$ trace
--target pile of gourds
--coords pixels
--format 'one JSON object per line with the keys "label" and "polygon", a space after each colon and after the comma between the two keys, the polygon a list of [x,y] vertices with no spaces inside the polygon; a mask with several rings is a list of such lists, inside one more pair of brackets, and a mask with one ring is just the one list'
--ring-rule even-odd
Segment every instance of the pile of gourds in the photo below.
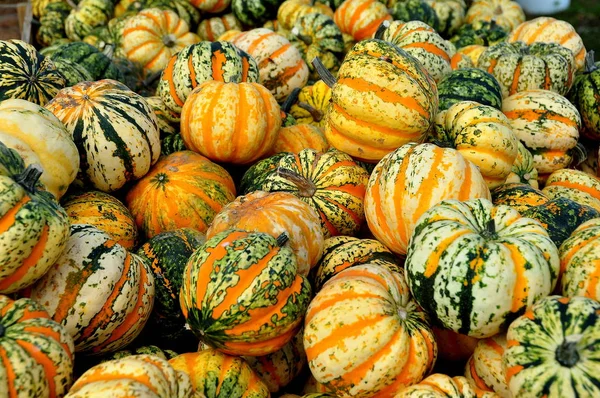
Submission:
{"label": "pile of gourds", "polygon": [[571,24],[547,16],[528,20],[517,2],[506,0],[96,0],[33,0],[33,14],[38,22],[34,45],[17,40],[0,41],[0,397],[287,397],[593,397],[600,396],[600,180],[600,71]]}

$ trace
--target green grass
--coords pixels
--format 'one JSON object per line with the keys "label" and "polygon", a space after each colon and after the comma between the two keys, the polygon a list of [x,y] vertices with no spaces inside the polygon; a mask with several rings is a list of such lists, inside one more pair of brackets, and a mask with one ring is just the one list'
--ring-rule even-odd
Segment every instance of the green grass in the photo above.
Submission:
{"label": "green grass", "polygon": [[594,50],[598,55],[595,59],[600,60],[600,1],[596,0],[571,0],[571,5],[569,9],[558,14],[552,15],[555,18],[567,21],[573,25],[582,38],[587,50]]}

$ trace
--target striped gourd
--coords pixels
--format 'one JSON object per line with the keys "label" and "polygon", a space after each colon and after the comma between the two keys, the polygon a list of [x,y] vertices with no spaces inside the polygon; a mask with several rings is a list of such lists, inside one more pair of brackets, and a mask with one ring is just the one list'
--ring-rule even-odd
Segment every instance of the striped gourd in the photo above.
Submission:
{"label": "striped gourd", "polygon": [[558,197],[536,206],[532,206],[522,212],[523,216],[536,219],[542,224],[557,247],[559,247],[571,234],[577,227],[586,221],[595,218],[600,217],[600,212],[590,206],[584,205],[565,197]]}
{"label": "striped gourd", "polygon": [[0,101],[0,140],[4,145],[17,151],[24,161],[25,165],[38,164],[43,170],[40,180],[44,185],[46,189],[59,199],[67,190],[70,184],[75,180],[79,166],[79,154],[77,148],[65,126],[48,110],[29,101],[17,99]]}
{"label": "striped gourd", "polygon": [[223,40],[219,37],[226,32],[232,30],[241,30],[242,26],[233,13],[223,15],[204,19],[200,23],[197,30],[197,33],[201,40],[212,41]]}
{"label": "striped gourd", "polygon": [[455,52],[455,48],[453,44],[445,40],[428,25],[420,21],[402,22],[404,21],[396,21],[389,23],[384,23],[378,31],[375,37],[389,42],[399,47],[417,59],[425,68],[433,78],[437,82],[452,71],[450,61]]}
{"label": "striped gourd", "polygon": [[204,232],[222,207],[235,199],[235,187],[232,179],[225,169],[202,156],[190,151],[180,151],[164,157],[141,179],[128,192],[124,200],[135,219],[138,226],[148,239],[162,232],[185,227],[190,227]]}
{"label": "striped gourd", "polygon": [[388,10],[394,20],[405,21],[405,22],[412,21],[421,21],[432,27],[435,31],[439,31],[440,25],[439,19],[436,13],[429,3],[422,0],[404,0],[402,1],[389,1],[391,8]]}
{"label": "striped gourd", "polygon": [[161,157],[167,156],[175,152],[182,151],[186,150],[185,144],[182,137],[180,133],[177,133],[168,135],[161,139]]}
{"label": "striped gourd", "polygon": [[270,392],[274,393],[278,392],[292,382],[296,376],[298,376],[306,364],[306,356],[303,345],[303,329],[299,329],[301,330],[284,346],[279,350],[271,354],[257,357],[253,356],[247,356],[243,358],[263,381],[266,385]]}
{"label": "striped gourd", "polygon": [[143,354],[134,355],[101,363],[87,370],[74,384],[65,398],[90,398],[113,397],[142,396],[156,398],[192,398],[197,397],[189,376],[184,372],[176,370],[165,360],[154,355]]}
{"label": "striped gourd", "polygon": [[309,70],[299,51],[283,36],[265,28],[257,28],[252,30],[245,32],[233,39],[234,44],[251,55],[257,61],[260,74],[259,82],[272,92],[278,101],[282,101],[291,93],[294,88],[301,88],[307,83]]}
{"label": "striped gourd", "polygon": [[90,72],[83,66],[68,59],[61,58],[57,58],[52,60],[57,70],[62,74],[65,79],[65,87],[70,87],[75,85],[84,81],[90,81],[94,80]]}
{"label": "striped gourd", "polygon": [[424,379],[420,382],[404,389],[394,396],[394,398],[418,398],[422,397],[441,398],[473,398],[477,397],[476,390],[470,384],[466,378],[462,376],[457,376],[451,377],[445,374],[438,373],[434,373]]}
{"label": "striped gourd", "polygon": [[344,270],[328,281],[312,300],[306,314],[304,338],[304,345],[310,370],[315,379],[337,396],[348,397],[392,397],[404,388],[421,380],[431,371],[437,355],[437,344],[427,323],[425,315],[411,298],[403,273],[395,273],[384,267],[371,264],[364,264]]}
{"label": "striped gourd", "polygon": [[526,20],[525,14],[518,1],[506,0],[474,0],[466,13],[465,23],[473,23],[479,21],[485,21],[489,22],[493,21],[500,26],[501,26],[509,32],[516,28],[520,24]]}
{"label": "striped gourd", "polygon": [[437,15],[439,22],[439,29],[436,30],[444,37],[451,37],[458,28],[463,25],[465,15],[467,7],[464,0],[422,0],[431,6]]}
{"label": "striped gourd", "polygon": [[43,47],[50,46],[58,40],[65,39],[66,35],[64,28],[64,22],[72,9],[72,7],[65,1],[59,0],[47,4],[44,10],[44,15],[38,18],[40,25],[36,34],[36,41]]}
{"label": "striped gourd", "polygon": [[417,60],[393,44],[377,39],[371,39],[358,42],[347,55],[338,72],[338,79],[332,88],[332,100],[328,108],[325,135],[330,145],[358,159],[375,163],[392,151],[406,143],[422,141],[428,130],[432,127],[438,106],[438,99],[436,86],[432,77]]}
{"label": "striped gourd", "polygon": [[532,207],[541,205],[551,200],[542,191],[528,184],[516,182],[517,183],[506,183],[495,188],[491,193],[493,202],[496,206],[500,205],[509,206],[521,213]]}
{"label": "striped gourd", "polygon": [[313,149],[319,152],[326,152],[329,148],[329,144],[326,139],[322,128],[321,127],[308,124],[296,124],[286,127],[282,127],[279,131],[274,145],[270,153],[273,154],[284,152],[297,153],[305,149]]}
{"label": "striped gourd", "polygon": [[416,301],[436,322],[456,332],[478,338],[490,337],[500,332],[507,324],[535,302],[551,293],[556,284],[559,271],[559,252],[539,221],[519,216],[517,211],[507,206],[494,206],[488,199],[474,199],[465,201],[451,200],[443,201],[434,206],[421,217],[409,242],[406,260],[407,279]]}
{"label": "striped gourd", "polygon": [[315,269],[313,281],[313,285],[316,291],[320,290],[327,281],[345,269],[364,264],[371,264],[386,267],[393,271],[397,271],[399,267],[397,258],[381,243],[373,239],[360,239],[355,237],[343,236],[334,236],[325,240],[323,254]]}
{"label": "striped gourd", "polygon": [[179,306],[179,293],[182,283],[183,273],[188,260],[195,250],[206,241],[204,234],[192,228],[181,228],[156,235],[143,244],[135,253],[149,264],[155,279],[155,297],[153,310],[145,330],[146,339],[157,344],[173,346],[180,342],[184,343],[183,339],[194,341],[193,336],[190,331],[185,329],[185,320]]}
{"label": "striped gourd", "polygon": [[225,10],[230,6],[231,0],[191,0],[190,3],[195,7],[200,10],[204,12],[213,14],[217,14]]}
{"label": "striped gourd", "polygon": [[476,166],[467,160],[456,150],[449,148],[441,148],[432,144],[419,144],[411,143],[403,146],[388,155],[379,162],[370,176],[364,202],[366,219],[370,229],[375,237],[393,252],[402,255],[406,254],[409,239],[421,215],[441,200],[450,199],[465,200],[479,198],[490,199],[490,193],[486,183]]}
{"label": "striped gourd", "polygon": [[457,49],[463,48],[470,45],[475,45],[490,46],[505,41],[508,34],[508,31],[496,24],[495,20],[491,22],[483,21],[478,21],[463,25],[459,28],[454,36],[448,40],[455,45]]}
{"label": "striped gourd", "polygon": [[290,108],[289,112],[296,120],[299,125],[305,123],[321,127],[324,127],[326,122],[325,115],[331,99],[331,89],[321,79],[313,84],[305,86],[299,91],[297,101]]}
{"label": "striped gourd", "polygon": [[594,63],[594,53],[591,51],[587,54],[585,67],[577,73],[572,87],[568,94],[569,99],[578,109],[581,115],[583,124],[582,134],[587,137],[595,141],[600,140],[600,62]]}
{"label": "striped gourd", "polygon": [[202,83],[210,80],[214,80],[228,83],[253,82],[257,81],[259,76],[258,67],[254,58],[238,48],[231,43],[222,41],[214,42],[203,41],[186,47],[170,59],[166,68],[162,73],[157,89],[157,95],[161,97],[167,108],[178,114],[180,113],[185,102],[192,90]]}
{"label": "striped gourd", "polygon": [[254,180],[248,190],[281,191],[291,193],[303,200],[316,210],[319,215],[323,232],[325,237],[340,235],[353,235],[357,233],[364,221],[363,200],[368,179],[368,172],[352,160],[351,156],[336,150],[331,150],[323,153],[310,149],[306,149],[296,154],[286,153],[278,160],[276,166],[263,172],[264,176]]}
{"label": "striped gourd", "polygon": [[140,346],[134,349],[130,348],[125,350],[121,350],[114,353],[105,358],[102,359],[102,362],[106,362],[112,360],[124,358],[129,356],[138,355],[150,355],[159,357],[164,360],[168,360],[173,358],[179,355],[179,354],[171,350],[166,349],[164,350],[157,346],[153,345],[146,345],[144,346]]}
{"label": "striped gourd", "polygon": [[570,50],[574,56],[575,60],[576,69],[582,69],[585,63],[586,51],[583,41],[573,26],[568,22],[550,17],[540,17],[523,22],[512,30],[507,39],[508,42],[521,42],[529,45],[535,43],[554,43]]}
{"label": "striped gourd", "polygon": [[538,172],[535,166],[534,159],[532,154],[519,140],[518,145],[518,153],[514,163],[513,164],[511,172],[505,182],[508,183],[522,183],[530,185],[535,188],[538,188]]}
{"label": "striped gourd", "polygon": [[284,192],[273,192],[255,191],[246,195],[240,196],[226,206],[216,215],[207,231],[207,239],[217,234],[233,228],[256,232],[264,232],[276,238],[283,233],[287,234],[289,238],[287,245],[291,248],[298,260],[298,274],[307,276],[311,268],[315,266],[321,257],[323,251],[324,239],[319,216],[310,205],[290,193]]}
{"label": "striped gourd", "polygon": [[146,97],[145,100],[152,109],[157,119],[157,123],[160,133],[161,139],[169,135],[178,133],[180,126],[180,115],[172,111],[167,107],[159,96],[154,96],[150,97]]}
{"label": "striped gourd", "polygon": [[461,54],[469,58],[471,62],[473,67],[477,65],[480,56],[488,47],[481,45],[470,45],[465,47],[458,49],[456,55]]}
{"label": "striped gourd", "polygon": [[581,204],[590,206],[599,211],[600,211],[600,178],[580,170],[568,169],[562,169],[556,171],[549,175],[542,192],[551,199],[562,197],[571,199]]}
{"label": "striped gourd", "polygon": [[[88,72],[91,77],[90,81],[105,79],[112,79],[122,81],[124,78],[123,74],[118,68],[116,64],[105,54],[93,46],[83,42],[78,41],[76,42],[64,43],[55,45],[41,50],[41,53],[48,56],[51,60],[65,59],[81,66]],[[56,64],[57,68],[63,73],[62,65]],[[69,73],[68,69],[65,73]]]}
{"label": "striped gourd", "polygon": [[31,165],[26,168],[21,156],[15,151],[7,147],[0,141],[0,212],[0,281],[0,293],[13,293],[30,285],[41,278],[50,268],[59,257],[66,246],[69,232],[69,220],[65,212],[58,204],[53,195],[45,191],[39,180],[41,172],[36,166]]}
{"label": "striped gourd", "polygon": [[108,234],[111,238],[128,250],[132,249],[136,246],[138,234],[136,225],[132,215],[126,207],[116,198],[103,192],[97,191],[88,191],[80,194],[70,195],[64,199],[62,205],[68,215],[71,224],[89,224]]}
{"label": "striped gourd", "polygon": [[439,110],[442,111],[448,109],[457,102],[466,101],[473,101],[499,109],[502,107],[502,93],[500,85],[494,76],[480,69],[474,68],[463,68],[449,73],[437,84],[439,99]]}
{"label": "striped gourd", "polygon": [[566,48],[554,43],[535,43],[528,45],[522,42],[501,42],[486,49],[478,58],[477,67],[487,71],[495,77],[501,85],[503,98],[524,91],[538,89],[550,90],[562,95],[566,94],[572,85],[575,71],[575,64],[572,52]]}
{"label": "striped gourd", "polygon": [[533,155],[534,166],[540,174],[548,174],[552,172],[569,166],[573,158],[573,151],[578,143],[581,119],[576,107],[565,98],[551,91],[543,90],[530,90],[517,93],[503,100],[502,110],[509,120],[516,136]]}
{"label": "striped gourd", "polygon": [[300,18],[309,14],[318,14],[325,15],[332,18],[334,14],[330,7],[318,1],[312,0],[285,0],[280,5],[277,12],[277,20],[281,29],[288,31],[292,29]]}
{"label": "striped gourd", "polygon": [[490,189],[502,184],[510,173],[517,156],[519,140],[513,132],[509,121],[503,113],[498,109],[471,101],[462,101],[454,104],[448,109],[438,113],[435,126],[430,135],[429,140],[441,146],[456,148],[463,157],[477,166]]}
{"label": "striped gourd", "polygon": [[53,321],[43,307],[34,301],[26,298],[22,298],[14,301],[6,296],[0,294],[0,338],[2,342],[0,349],[0,371],[3,375],[0,391],[4,397],[18,398],[41,397],[62,397],[68,390],[72,382],[74,355],[74,347],[73,340],[65,328]]}
{"label": "striped gourd", "polygon": [[464,375],[472,386],[479,392],[486,393],[496,393],[501,398],[513,398],[506,383],[502,366],[502,356],[506,348],[506,335],[503,333],[486,339],[479,340],[477,345],[473,354],[469,359],[465,367]]}
{"label": "striped gourd", "polygon": [[31,45],[20,40],[10,40],[6,41],[0,40],[0,101],[13,98],[26,100],[43,106],[57,94],[59,90],[65,87],[66,82],[61,73],[57,70],[52,61],[40,53]]}
{"label": "striped gourd", "polygon": [[188,375],[197,395],[206,398],[266,398],[270,397],[269,391],[262,380],[242,358],[230,356],[210,348],[199,352],[183,354],[169,360],[169,364],[175,369]]}
{"label": "striped gourd", "polygon": [[68,38],[73,41],[81,40],[90,33],[96,27],[106,25],[111,18],[114,10],[113,0],[81,0],[65,20],[65,31]]}
{"label": "striped gourd", "polygon": [[247,194],[254,191],[261,190],[266,180],[277,169],[280,160],[288,155],[287,153],[279,153],[259,161],[251,166],[243,175],[239,185],[239,191],[243,194]]}
{"label": "striped gourd", "polygon": [[250,164],[270,153],[275,143],[281,124],[281,113],[275,97],[262,84],[245,82],[239,83],[226,83],[209,79],[190,93],[181,111],[181,135],[187,148],[204,156],[215,162],[235,164]]}
{"label": "striped gourd", "polygon": [[297,260],[291,249],[284,246],[288,236],[284,234],[276,239],[266,233],[237,230],[229,230],[217,234],[196,250],[187,263],[180,295],[181,308],[192,331],[204,341],[223,352],[234,355],[260,356],[275,352],[291,340],[301,327],[302,319],[310,300],[311,288],[307,279],[298,273]]}
{"label": "striped gourd", "polygon": [[124,85],[114,80],[102,80],[97,82],[83,82],[72,87],[63,89],[46,107],[63,123],[71,134],[80,154],[80,173],[77,180],[102,191],[111,192],[123,187],[126,183],[138,179],[147,173],[152,164],[156,163],[160,155],[160,142],[156,116],[144,98],[129,89]]}
{"label": "striped gourd", "polygon": [[124,24],[121,34],[120,45],[127,59],[142,66],[145,74],[150,74],[160,72],[166,67],[171,57],[187,46],[197,43],[200,39],[196,34],[189,32],[189,26],[174,11],[151,8],[142,11],[135,15],[128,18]]}
{"label": "striped gourd", "polygon": [[383,21],[391,21],[392,18],[384,4],[375,0],[347,0],[336,9],[334,16],[334,21],[341,31],[352,36],[354,40],[359,41],[372,37],[372,36]]}
{"label": "striped gourd", "polygon": [[[317,44],[326,50],[337,53],[344,53],[344,42],[341,30],[335,23],[332,17],[328,15],[320,13],[309,13],[298,18],[291,29],[290,34],[308,46],[313,44]],[[312,61],[310,58],[308,61]]]}
{"label": "striped gourd", "polygon": [[231,7],[233,13],[240,22],[244,25],[254,27],[258,27],[270,20],[276,18],[278,7],[282,0],[232,0]]}
{"label": "striped gourd", "polygon": [[600,302],[600,271],[599,267],[600,251],[600,219],[596,218],[587,221],[578,226],[576,230],[560,246],[561,271],[560,288],[560,293],[566,297],[584,296]]}
{"label": "striped gourd", "polygon": [[130,343],[138,336],[149,317],[154,302],[154,278],[148,264],[135,254],[130,253],[106,234],[93,226],[85,224],[73,224],[71,228],[71,235],[61,256],[48,272],[31,288],[31,297],[45,307],[54,320],[64,326],[74,340],[76,351],[92,354],[101,354],[117,351]]}
{"label": "striped gourd", "polygon": [[507,347],[503,356],[503,366],[510,391],[514,397],[530,398],[543,396],[554,397],[593,397],[600,396],[600,381],[598,377],[600,366],[595,349],[600,333],[600,302],[584,297],[567,298],[559,296],[550,296],[537,303],[528,311],[510,325],[507,335]]}

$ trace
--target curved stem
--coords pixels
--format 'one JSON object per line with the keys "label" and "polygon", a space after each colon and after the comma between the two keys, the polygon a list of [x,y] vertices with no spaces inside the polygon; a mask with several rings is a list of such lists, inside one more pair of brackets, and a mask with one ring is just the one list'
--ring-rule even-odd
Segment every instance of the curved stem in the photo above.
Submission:
{"label": "curved stem", "polygon": [[312,197],[316,191],[316,187],[313,182],[309,179],[291,170],[279,167],[276,170],[276,174],[289,181],[293,183],[298,189],[298,194],[302,197]]}
{"label": "curved stem", "polygon": [[600,69],[595,65],[594,58],[594,54],[595,56],[594,50],[591,50],[587,52],[585,59],[585,73],[588,74],[594,72],[594,71]]}
{"label": "curved stem", "polygon": [[578,142],[574,148],[573,148],[569,151],[572,158],[571,162],[570,167],[575,167],[583,163],[587,158],[587,150],[585,146],[580,142]]}
{"label": "curved stem", "polygon": [[335,85],[337,81],[331,73],[324,65],[318,57],[315,57],[311,62],[321,79],[331,88]]}
{"label": "curved stem", "polygon": [[285,113],[289,113],[290,110],[293,104],[296,103],[299,93],[301,89],[297,87],[293,89],[293,90],[283,103],[281,107],[281,108]]}
{"label": "curved stem", "polygon": [[27,166],[27,167],[23,172],[14,178],[15,182],[16,182],[22,186],[28,191],[31,192],[35,191],[37,182],[38,183],[39,179],[43,172],[37,165],[31,165]]}
{"label": "curved stem", "polygon": [[321,121],[323,117],[323,112],[315,108],[304,102],[298,102],[298,106],[303,109],[310,113],[311,117],[317,122]]}
{"label": "curved stem", "polygon": [[379,26],[374,35],[374,38],[377,39],[383,40],[382,37],[386,30],[390,25],[389,21],[385,20],[387,21],[383,21]]}
{"label": "curved stem", "polygon": [[496,237],[496,228],[495,221],[492,217],[486,224],[486,228],[481,234],[484,238],[491,239],[497,238]]}
{"label": "curved stem", "polygon": [[555,354],[557,362],[563,366],[570,368],[574,366],[580,361],[580,357],[579,353],[577,349],[577,342],[564,341],[557,349],[556,354]]}

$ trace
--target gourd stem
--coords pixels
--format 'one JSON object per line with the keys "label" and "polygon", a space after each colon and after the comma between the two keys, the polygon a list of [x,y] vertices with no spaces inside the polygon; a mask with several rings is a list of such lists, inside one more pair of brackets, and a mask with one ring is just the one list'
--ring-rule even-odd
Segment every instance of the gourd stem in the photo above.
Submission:
{"label": "gourd stem", "polygon": [[571,367],[576,366],[580,359],[580,356],[577,350],[577,342],[569,341],[564,341],[557,349],[556,354],[555,354],[557,362],[563,366],[571,368]]}
{"label": "gourd stem", "polygon": [[290,110],[292,105],[297,101],[298,96],[301,89],[297,87],[296,87],[285,100],[281,107],[281,108],[285,113],[289,113]]}
{"label": "gourd stem", "polygon": [[167,47],[173,47],[176,43],[176,37],[172,34],[168,34],[163,37],[163,44]]}
{"label": "gourd stem", "polygon": [[382,40],[383,35],[386,30],[390,25],[389,21],[383,21],[379,26],[375,33],[373,37],[376,39]]}
{"label": "gourd stem", "polygon": [[43,172],[43,171],[34,165],[29,165],[21,174],[17,175],[14,179],[17,183],[24,187],[27,191],[31,192],[35,191],[36,184],[38,183],[39,179]]}
{"label": "gourd stem", "polygon": [[587,151],[584,145],[580,142],[578,142],[575,147],[570,150],[569,153],[570,154],[572,158],[571,162],[569,166],[577,166],[583,163],[587,158]]}
{"label": "gourd stem", "polygon": [[336,84],[336,79],[331,73],[324,65],[318,57],[315,57],[311,62],[321,79],[331,88]]}
{"label": "gourd stem", "polygon": [[317,122],[321,121],[323,117],[323,112],[315,108],[304,102],[298,102],[297,106],[305,110],[310,113],[311,117]]}
{"label": "gourd stem", "polygon": [[4,337],[5,333],[5,326],[1,324],[0,325],[0,338]]}
{"label": "gourd stem", "polygon": [[288,234],[284,232],[285,233],[280,234],[276,239],[277,240],[277,244],[279,247],[283,247],[289,240],[289,238]]}
{"label": "gourd stem", "polygon": [[66,2],[71,8],[76,9],[77,9],[77,5],[71,0],[66,0]]}
{"label": "gourd stem", "polygon": [[296,37],[297,37],[303,42],[307,45],[311,45],[313,44],[313,40],[311,36],[304,35],[300,34],[297,34]]}
{"label": "gourd stem", "polygon": [[448,141],[437,140],[433,139],[435,140],[431,140],[431,143],[441,148],[454,148],[454,146],[452,142]]}
{"label": "gourd stem", "polygon": [[585,73],[588,74],[593,72],[599,69],[595,64],[594,60],[594,56],[595,56],[594,50],[591,50],[587,52],[585,59]]}
{"label": "gourd stem", "polygon": [[276,170],[276,174],[281,177],[292,182],[298,189],[298,194],[302,197],[311,197],[316,193],[316,188],[314,184],[311,180],[288,169],[278,167]]}
{"label": "gourd stem", "polygon": [[103,50],[102,53],[112,60],[113,59],[114,51],[114,46],[112,45],[107,44]]}
{"label": "gourd stem", "polygon": [[494,219],[493,218],[487,221],[486,228],[481,234],[484,238],[490,239],[494,239],[496,236],[496,227]]}

